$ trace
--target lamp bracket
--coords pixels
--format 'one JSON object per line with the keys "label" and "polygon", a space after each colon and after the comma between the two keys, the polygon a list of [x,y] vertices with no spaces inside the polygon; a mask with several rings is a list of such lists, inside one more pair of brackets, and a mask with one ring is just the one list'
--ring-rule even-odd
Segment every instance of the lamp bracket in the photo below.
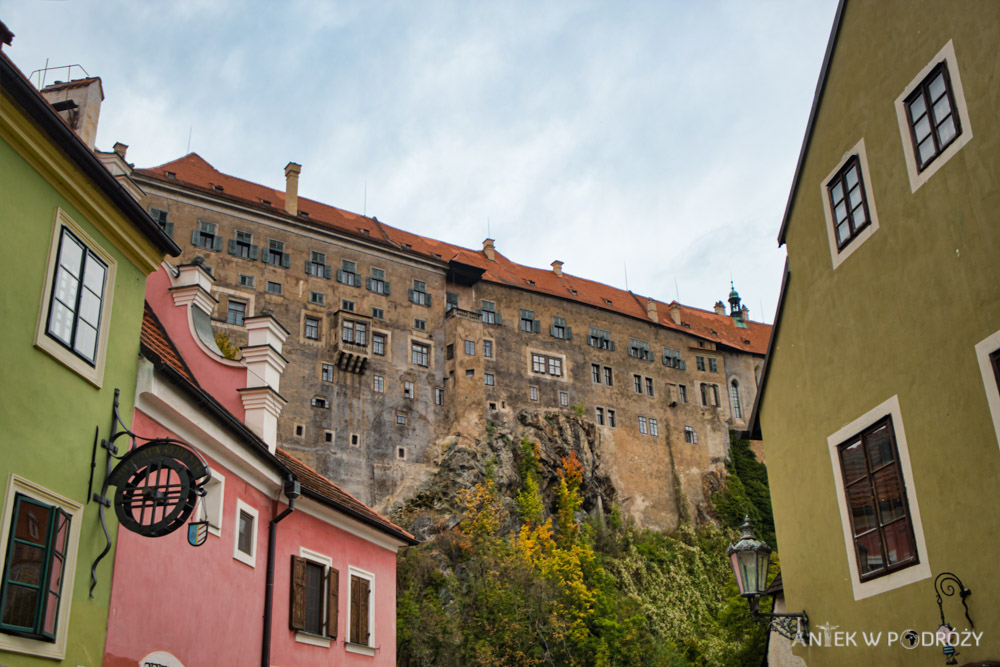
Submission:
{"label": "lamp bracket", "polygon": [[954,574],[950,572],[942,572],[935,578],[934,587],[942,626],[946,623],[943,611],[943,604],[942,593],[947,596],[952,596],[958,593],[964,609],[966,618],[970,626],[974,628],[974,624],[971,620],[967,604],[966,599],[971,594],[971,590],[966,588],[960,579]]}
{"label": "lamp bracket", "polygon": [[759,612],[755,615],[762,619],[770,619],[769,624],[769,631],[776,632],[787,639],[792,640],[801,640],[805,645],[809,645],[809,624],[807,615],[804,611],[800,613],[761,613]]}

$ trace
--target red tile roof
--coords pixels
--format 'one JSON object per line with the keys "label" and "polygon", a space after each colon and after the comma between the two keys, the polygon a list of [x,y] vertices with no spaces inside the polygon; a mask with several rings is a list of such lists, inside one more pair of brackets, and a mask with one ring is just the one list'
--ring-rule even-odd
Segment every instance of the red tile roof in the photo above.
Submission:
{"label": "red tile roof", "polygon": [[148,302],[146,302],[143,316],[140,342],[147,352],[151,352],[163,362],[195,386],[199,386],[193,375],[178,351],[163,328]]}
{"label": "red tile roof", "polygon": [[390,530],[397,532],[415,542],[413,535],[401,528],[354,497],[310,467],[281,448],[276,451],[278,459],[288,467],[295,475],[302,485],[344,507],[349,509]]}
{"label": "red tile roof", "polygon": [[[299,211],[308,213],[308,221],[320,228],[326,228],[443,262],[455,261],[484,269],[483,280],[585,304],[649,322],[645,305],[651,298],[565,273],[558,277],[552,269],[539,269],[517,264],[496,251],[494,261],[490,261],[481,250],[473,250],[421,236],[384,224],[377,220],[301,197],[297,200]],[[287,215],[284,210],[285,193],[219,172],[195,152],[157,167],[135,170],[139,174],[165,182],[173,181],[218,197],[258,207],[273,213]],[[657,309],[657,323],[664,327],[684,332],[734,349],[764,355],[772,326],[757,322],[746,322],[746,328],[739,328],[732,317],[671,302],[653,300]],[[679,306],[682,324],[675,324],[670,314],[672,304]]]}

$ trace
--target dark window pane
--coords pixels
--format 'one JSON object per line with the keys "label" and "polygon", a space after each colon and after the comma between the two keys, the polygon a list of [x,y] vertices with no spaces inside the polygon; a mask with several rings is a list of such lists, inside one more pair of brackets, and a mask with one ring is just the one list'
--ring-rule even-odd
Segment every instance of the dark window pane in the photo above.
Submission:
{"label": "dark window pane", "polygon": [[314,563],[306,563],[305,600],[305,631],[320,635],[322,631],[323,585],[323,567]]}
{"label": "dark window pane", "polygon": [[875,474],[875,485],[878,502],[880,521],[883,526],[895,520],[906,516],[906,508],[902,485],[895,466],[888,466]]}
{"label": "dark window pane", "polygon": [[847,488],[847,499],[851,515],[854,534],[856,536],[871,530],[877,526],[871,491],[867,481],[864,480]]}
{"label": "dark window pane", "polygon": [[915,558],[915,552],[911,527],[908,521],[902,520],[884,528],[888,565],[904,562]]}
{"label": "dark window pane", "polygon": [[846,485],[868,474],[861,441],[860,439],[848,445],[841,447],[840,452],[844,481]]}
{"label": "dark window pane", "polygon": [[878,531],[874,531],[862,537],[855,539],[859,566],[863,575],[875,572],[881,570],[885,567],[881,551],[881,545]]}
{"label": "dark window pane", "polygon": [[882,466],[894,460],[894,446],[891,439],[888,424],[884,424],[873,432],[865,436],[865,441],[872,470],[876,470]]}

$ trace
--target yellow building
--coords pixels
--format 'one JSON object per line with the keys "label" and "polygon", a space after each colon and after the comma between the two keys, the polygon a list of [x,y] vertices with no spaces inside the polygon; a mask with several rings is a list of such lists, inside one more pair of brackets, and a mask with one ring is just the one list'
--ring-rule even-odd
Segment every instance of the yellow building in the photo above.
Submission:
{"label": "yellow building", "polygon": [[[809,665],[891,665],[946,664],[946,649],[936,633],[943,619],[959,632],[948,637],[960,664],[1000,658],[1000,586],[996,572],[1000,511],[995,485],[1000,476],[1000,165],[1000,62],[996,49],[1000,28],[1000,2],[844,0],[838,9],[779,237],[788,254],[787,272],[751,432],[764,438],[787,609],[808,612],[813,637],[808,646],[795,645],[792,651]],[[939,611],[935,579],[950,571],[972,595],[943,595]]]}

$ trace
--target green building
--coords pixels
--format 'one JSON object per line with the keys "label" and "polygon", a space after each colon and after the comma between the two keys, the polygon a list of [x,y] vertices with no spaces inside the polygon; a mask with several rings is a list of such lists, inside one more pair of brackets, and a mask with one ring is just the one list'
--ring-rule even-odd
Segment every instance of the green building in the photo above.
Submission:
{"label": "green building", "polygon": [[[101,665],[108,617],[113,552],[96,567],[96,583],[91,593],[91,566],[107,544],[96,504],[87,497],[95,438],[108,438],[116,388],[121,390],[120,412],[130,422],[135,385],[146,276],[169,254],[176,255],[179,250],[72,129],[72,104],[50,105],[0,51],[0,213],[7,250],[2,265],[0,376],[2,380],[0,455],[0,566],[0,665],[64,664],[90,666]],[[104,452],[100,448],[93,490],[99,492],[103,481]],[[113,508],[104,512],[112,540],[118,530]],[[11,33],[0,22],[0,42],[10,45]]]}
{"label": "green building", "polygon": [[[1000,526],[1000,392],[1000,60],[996,52],[1000,26],[1000,3],[979,1],[843,0],[838,9],[778,241],[787,247],[787,271],[751,431],[765,443],[787,611],[808,613],[813,637],[808,646],[796,641],[791,651],[810,666],[858,664],[885,665],[946,664],[946,640],[958,654],[956,664],[1000,658],[1000,578],[997,573]],[[936,602],[936,578],[952,572],[968,590],[968,620],[958,593]],[[938,635],[942,616],[960,634]]]}

